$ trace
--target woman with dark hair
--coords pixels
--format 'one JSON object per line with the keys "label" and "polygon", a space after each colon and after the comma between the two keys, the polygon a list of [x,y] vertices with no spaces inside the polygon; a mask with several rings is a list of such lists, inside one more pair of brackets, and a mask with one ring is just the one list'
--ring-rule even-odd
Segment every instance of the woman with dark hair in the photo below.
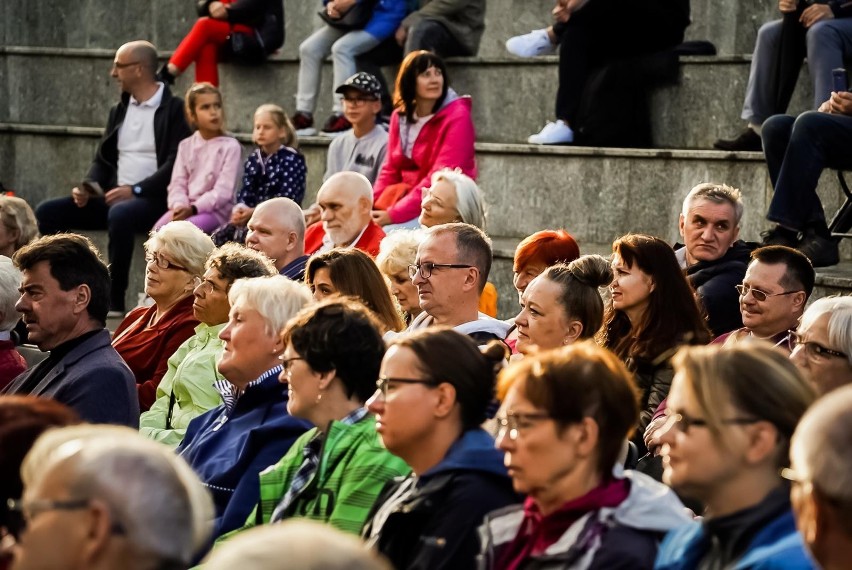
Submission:
{"label": "woman with dark hair", "polygon": [[526,503],[489,514],[480,530],[482,549],[480,568],[506,570],[525,568],[609,568],[652,569],[658,545],[664,533],[691,521],[673,491],[642,474],[620,469],[627,435],[633,431],[638,415],[635,389],[630,373],[615,355],[588,340],[530,357],[510,366],[501,374],[498,392],[503,398],[504,415],[498,418],[497,446],[501,449],[516,491],[527,495]]}
{"label": "woman with dark hair", "polygon": [[[0,396],[0,539],[7,533],[15,534],[19,527],[12,514],[7,507],[7,499],[21,499],[23,486],[20,475],[20,468],[24,458],[37,438],[47,429],[80,423],[80,418],[73,410],[54,400],[29,396],[5,396]],[[0,569],[5,569],[9,561],[6,556],[9,552],[0,552]]]}
{"label": "woman with dark hair", "polygon": [[401,65],[396,81],[394,97],[394,111],[391,118],[386,161],[374,186],[374,203],[373,220],[382,226],[404,224],[415,228],[420,213],[423,190],[431,185],[432,174],[443,168],[459,168],[465,174],[475,180],[477,173],[474,154],[475,133],[471,115],[471,100],[469,96],[459,96],[450,87],[445,62],[438,56],[428,51],[414,51],[407,55]]}
{"label": "woman with dark hair", "polygon": [[612,299],[605,318],[605,326],[601,333],[601,344],[615,353],[635,375],[640,392],[640,415],[636,434],[632,440],[642,455],[645,450],[643,435],[657,408],[667,395],[674,374],[669,360],[682,344],[706,344],[712,337],[697,301],[693,290],[680,268],[672,248],[664,241],[652,236],[640,234],[628,234],[613,242],[612,264],[614,279],[610,287]]}
{"label": "woman with dark hair", "polygon": [[305,283],[310,288],[315,300],[320,301],[332,295],[343,295],[355,297],[376,315],[383,324],[383,332],[403,330],[404,326],[402,319],[395,307],[387,283],[373,259],[361,250],[350,248],[348,249],[335,249],[310,257],[305,270]]}
{"label": "woman with dark hair", "polygon": [[667,420],[660,432],[664,469],[663,480],[683,496],[698,500],[706,506],[703,519],[671,532],[661,546],[656,568],[664,570],[682,570],[698,568],[814,568],[797,531],[790,499],[790,488],[783,478],[789,463],[790,441],[800,419],[816,397],[814,390],[784,353],[761,340],[750,343],[721,348],[717,346],[683,348],[673,359],[675,374],[666,410]]}
{"label": "woman with dark hair", "polygon": [[387,486],[378,499],[372,516],[363,533],[365,539],[387,557],[397,569],[473,568],[478,548],[477,526],[487,512],[518,502],[499,451],[495,449],[493,437],[479,427],[486,417],[486,411],[494,396],[495,373],[505,360],[505,348],[501,342],[493,341],[481,352],[471,338],[449,329],[429,329],[402,336],[394,341],[383,359],[376,392],[366,405],[376,418],[376,428],[386,449],[403,459],[412,468],[412,474]]}
{"label": "woman with dark hair", "polygon": [[384,485],[395,477],[408,474],[409,467],[382,446],[375,430],[375,420],[365,407],[365,402],[373,393],[385,347],[376,317],[354,299],[329,299],[304,309],[291,320],[283,334],[284,350],[280,380],[288,386],[288,411],[292,417],[304,419],[317,426],[300,437],[280,460],[260,474],[260,502],[243,528],[300,517],[321,521],[345,532],[356,534],[360,532],[375,501]]}
{"label": "woman with dark hair", "polygon": [[515,320],[518,336],[516,347],[519,352],[524,354],[540,350],[547,350],[570,344],[578,340],[594,338],[603,324],[604,304],[598,289],[611,284],[613,275],[608,260],[598,255],[587,255],[574,260],[569,264],[559,263],[548,268],[531,282],[522,295],[521,310]]}

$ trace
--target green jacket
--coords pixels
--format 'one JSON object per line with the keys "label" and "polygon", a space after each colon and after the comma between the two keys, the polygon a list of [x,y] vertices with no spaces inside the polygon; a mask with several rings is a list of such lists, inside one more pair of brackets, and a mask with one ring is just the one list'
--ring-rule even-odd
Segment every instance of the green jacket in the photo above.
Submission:
{"label": "green jacket", "polygon": [[[221,404],[221,397],[213,383],[222,377],[217,370],[216,362],[222,351],[224,343],[217,337],[227,323],[211,326],[201,323],[195,329],[195,334],[182,344],[168,360],[168,369],[157,389],[157,398],[151,409],[140,416],[140,433],[146,437],[176,447],[180,444],[191,420],[205,412]],[[166,429],[172,393],[174,393],[174,402],[171,413],[171,429]]]}
{"label": "green jacket", "polygon": [[[302,517],[328,523],[342,531],[359,535],[375,501],[386,483],[397,477],[407,475],[411,470],[403,460],[393,455],[383,447],[375,430],[375,418],[370,415],[351,426],[335,421],[331,423],[323,444],[317,473],[288,509],[288,517]],[[303,461],[303,450],[310,440],[318,434],[315,427],[301,436],[280,461],[260,473],[260,502],[248,519],[243,529],[269,523],[273,512],[290,487],[292,480]]]}

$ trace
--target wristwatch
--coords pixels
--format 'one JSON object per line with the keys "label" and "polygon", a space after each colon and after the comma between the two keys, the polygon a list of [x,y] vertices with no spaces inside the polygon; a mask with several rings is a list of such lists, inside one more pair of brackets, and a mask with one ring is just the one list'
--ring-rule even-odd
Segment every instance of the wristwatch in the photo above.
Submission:
{"label": "wristwatch", "polygon": [[136,185],[132,187],[132,193],[137,197],[141,197],[142,193],[142,188],[140,185]]}

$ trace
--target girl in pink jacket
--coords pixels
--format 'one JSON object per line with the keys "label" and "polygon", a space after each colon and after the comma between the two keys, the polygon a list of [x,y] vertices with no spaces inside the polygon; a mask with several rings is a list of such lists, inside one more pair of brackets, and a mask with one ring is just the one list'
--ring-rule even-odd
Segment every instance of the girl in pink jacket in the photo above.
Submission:
{"label": "girl in pink jacket", "polygon": [[188,220],[208,234],[227,221],[230,214],[241,156],[241,145],[234,137],[225,134],[221,92],[210,83],[196,83],[188,91],[185,99],[187,119],[198,130],[180,143],[168,191],[168,210],[155,224],[155,230],[174,220]]}
{"label": "girl in pink jacket", "polygon": [[443,168],[458,168],[474,180],[477,174],[474,152],[475,132],[471,115],[471,99],[467,96],[460,97],[448,86],[449,80],[444,62],[439,56],[427,51],[416,51],[409,54],[402,63],[396,81],[394,100],[395,110],[391,118],[386,161],[374,186],[374,205],[373,218],[379,225],[399,224],[414,227],[420,213],[423,188],[429,188],[432,174]]}

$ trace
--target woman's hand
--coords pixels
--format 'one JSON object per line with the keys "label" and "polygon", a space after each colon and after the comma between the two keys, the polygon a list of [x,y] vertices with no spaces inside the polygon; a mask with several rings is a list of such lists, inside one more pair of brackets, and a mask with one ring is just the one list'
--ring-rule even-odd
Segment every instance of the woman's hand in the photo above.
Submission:
{"label": "woman's hand", "polygon": [[832,19],[834,18],[834,14],[830,6],[826,4],[813,4],[804,10],[799,20],[805,28],[809,28],[820,21]]}
{"label": "woman's hand", "polygon": [[187,205],[185,206],[178,206],[172,209],[172,220],[175,221],[185,220],[192,216],[193,212],[191,206]]}
{"label": "woman's hand", "polygon": [[379,210],[373,210],[371,214],[373,221],[377,224],[381,226],[387,225],[391,223],[391,219],[387,211]]}
{"label": "woman's hand", "polygon": [[211,17],[215,19],[222,20],[228,20],[228,13],[227,9],[223,3],[219,1],[213,1],[209,6],[209,12]]}

